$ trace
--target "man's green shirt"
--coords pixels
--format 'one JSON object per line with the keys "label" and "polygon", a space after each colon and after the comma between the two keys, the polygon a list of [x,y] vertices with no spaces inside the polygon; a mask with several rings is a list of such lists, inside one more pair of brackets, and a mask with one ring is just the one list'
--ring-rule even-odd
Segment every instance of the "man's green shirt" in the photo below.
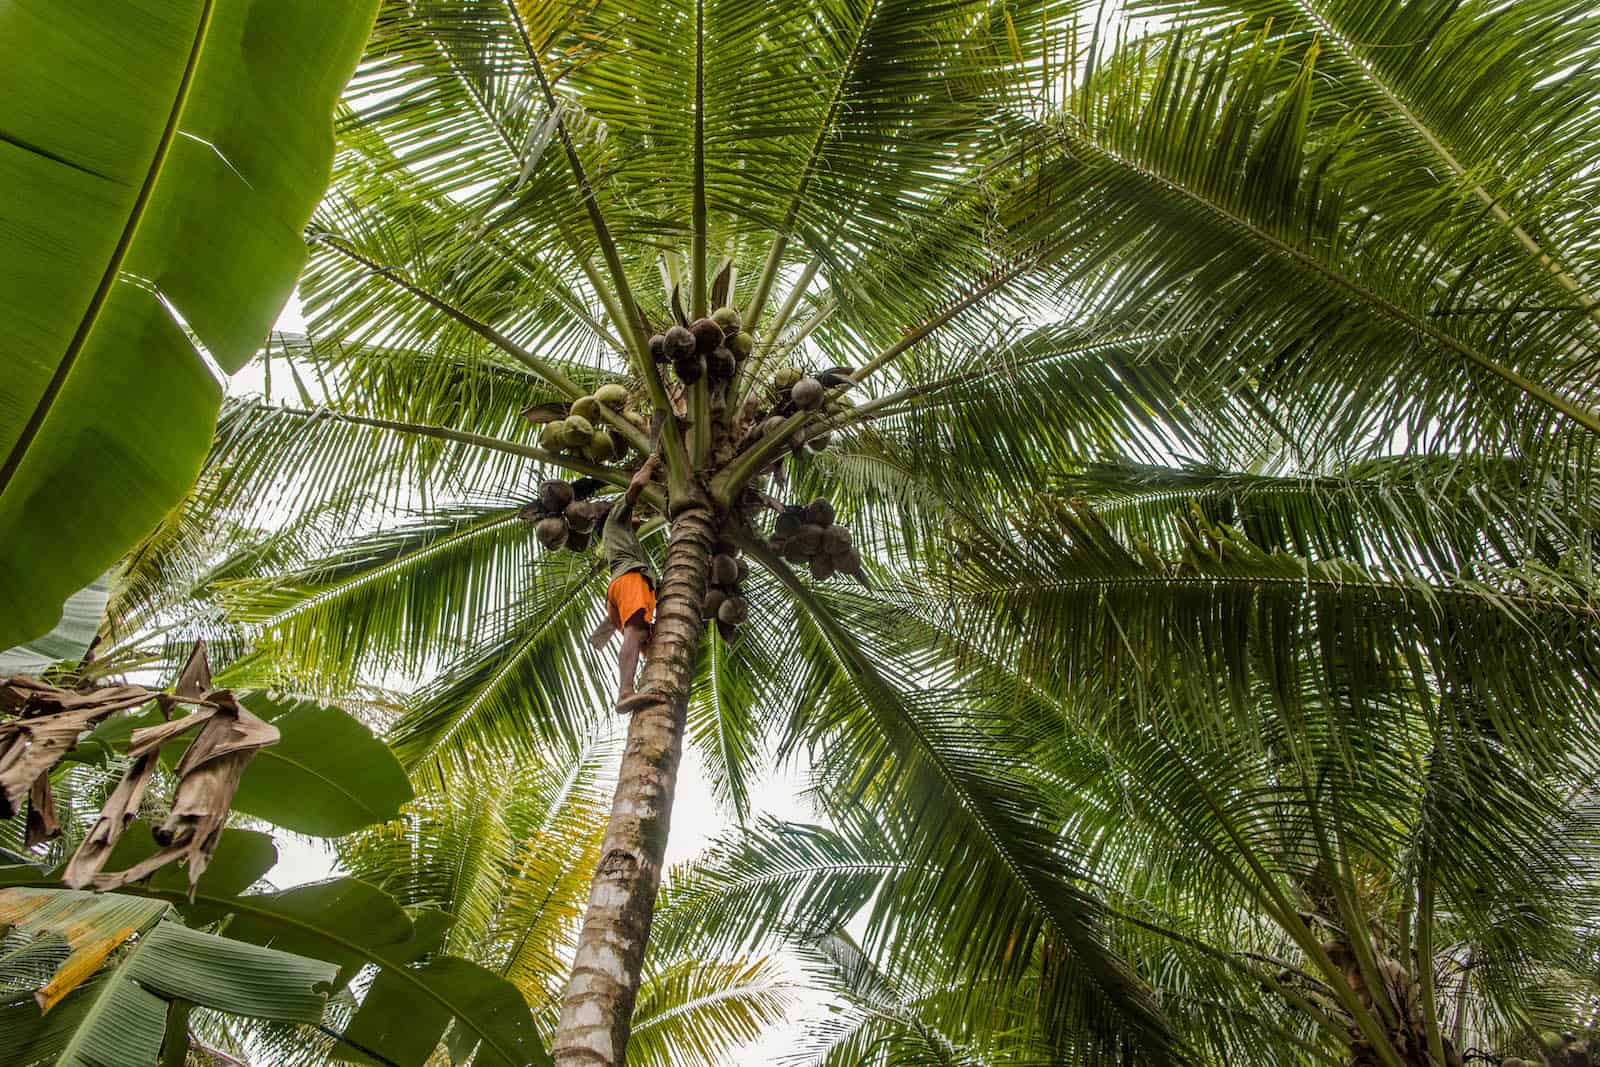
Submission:
{"label": "man's green shirt", "polygon": [[650,562],[633,528],[632,519],[633,505],[624,498],[613,505],[606,519],[602,532],[602,548],[609,566],[612,580],[631,571],[642,571],[653,587],[655,583]]}

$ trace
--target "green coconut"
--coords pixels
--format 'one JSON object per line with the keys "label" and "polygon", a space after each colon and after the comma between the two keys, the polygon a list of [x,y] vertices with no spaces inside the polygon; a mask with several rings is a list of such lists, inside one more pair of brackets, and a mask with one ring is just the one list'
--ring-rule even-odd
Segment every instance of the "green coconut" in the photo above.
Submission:
{"label": "green coconut", "polygon": [[549,516],[539,521],[535,526],[536,537],[546,550],[553,551],[560,549],[567,543],[569,532],[568,522],[562,516]]}
{"label": "green coconut", "polygon": [[793,366],[784,366],[777,371],[774,378],[774,387],[780,391],[791,388],[805,376],[803,371]]}
{"label": "green coconut", "polygon": [[614,440],[608,431],[604,429],[596,429],[592,435],[587,450],[587,454],[592,461],[598,463],[610,462],[614,456],[616,449]]}
{"label": "green coconut", "polygon": [[632,425],[641,430],[647,430],[649,426],[649,418],[644,412],[632,409],[625,411],[625,416]]}
{"label": "green coconut", "polygon": [[548,451],[556,451],[565,447],[565,440],[566,424],[565,420],[555,420],[543,425],[539,434],[539,446]]}
{"label": "green coconut", "polygon": [[737,359],[742,361],[750,356],[754,347],[754,338],[749,332],[739,331],[726,338],[725,343]]}
{"label": "green coconut", "polygon": [[713,557],[710,570],[712,583],[723,586],[733,585],[738,581],[739,567],[739,560],[733,555],[720,554]]}
{"label": "green coconut", "polygon": [[573,401],[569,415],[578,415],[593,422],[600,417],[600,401],[594,396],[583,396]]}
{"label": "green coconut", "polygon": [[720,326],[726,335],[731,335],[741,331],[742,323],[739,312],[731,306],[722,306],[712,312],[710,318]]}
{"label": "green coconut", "polygon": [[541,483],[540,494],[541,502],[545,510],[550,513],[559,513],[564,511],[567,506],[573,502],[574,497],[573,488],[570,483],[562,480],[548,480]]}
{"label": "green coconut", "polygon": [[712,588],[706,594],[702,604],[702,617],[707,620],[715,619],[721,606],[727,598],[726,594],[720,589]]}
{"label": "green coconut", "polygon": [[621,410],[626,402],[628,395],[628,389],[619,383],[608,383],[598,388],[595,394],[595,398],[601,405],[616,410]]}
{"label": "green coconut", "polygon": [[742,596],[732,596],[726,598],[720,605],[717,611],[717,617],[719,621],[735,626],[743,623],[748,619],[749,611],[748,600]]}
{"label": "green coconut", "polygon": [[803,377],[791,386],[791,397],[796,407],[805,410],[810,410],[819,406],[822,402],[824,395],[824,387],[817,379],[810,377]]}
{"label": "green coconut", "polygon": [[693,321],[688,328],[695,339],[695,350],[702,354],[708,354],[723,343],[724,335],[722,328],[711,318],[707,317]]}
{"label": "green coconut", "polygon": [[594,433],[594,427],[591,421],[582,415],[571,415],[565,422],[565,429],[563,435],[563,442],[568,449],[586,449]]}

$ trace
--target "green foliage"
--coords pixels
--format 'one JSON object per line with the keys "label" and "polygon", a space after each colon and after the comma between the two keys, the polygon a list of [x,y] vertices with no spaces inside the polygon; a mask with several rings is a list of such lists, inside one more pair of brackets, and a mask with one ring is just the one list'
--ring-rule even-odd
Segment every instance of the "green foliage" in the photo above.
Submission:
{"label": "green foliage", "polygon": [[67,21],[48,3],[9,4],[0,24],[13,56],[3,77],[4,187],[6,313],[11,339],[0,436],[0,595],[12,606],[0,628],[0,649],[39,636],[56,623],[61,601],[93,580],[183,496],[202,459],[221,395],[215,375],[236,371],[247,361],[281,307],[306,257],[297,234],[324,188],[332,153],[328,116],[370,26],[376,3],[127,0],[84,8]]}
{"label": "green foliage", "polygon": [[[174,611],[229,638],[240,677],[372,706],[418,792],[404,816],[341,847],[348,867],[408,907],[443,913],[445,950],[506,976],[547,1028],[604,805],[590,737],[611,693],[607,664],[583,639],[600,614],[596,558],[540,555],[514,512],[558,471],[519,412],[613,381],[640,386],[622,282],[654,326],[709,265],[685,262],[702,218],[758,341],[746,382],[788,363],[859,370],[831,450],[784,461],[784,497],[830,496],[866,558],[870,589],[815,584],[752,548],[751,621],[731,642],[709,632],[696,665],[688,733],[740,830],[669,883],[654,929],[634,1054],[671,1063],[708,1059],[778,1016],[762,954],[801,951],[841,1009],[807,1037],[806,1055],[830,1063],[1341,1063],[1385,1025],[1324,944],[1364,945],[1352,968],[1399,965],[1429,1005],[1421,1037],[1526,1057],[1536,1033],[1592,1012],[1597,904],[1591,778],[1596,761],[1596,258],[1597,22],[1572,0],[1137,0],[1119,20],[1090,2],[703,4],[648,0],[603,5],[417,0],[386,3],[343,110],[334,188],[315,219],[303,289],[315,340],[276,340],[269,363],[296,383],[297,406],[230,405],[197,490],[126,569],[128,619]],[[769,764],[804,754],[828,827],[751,820],[753,784]],[[434,1007],[370,1036],[418,1051],[439,1038]],[[695,55],[704,54],[705,139],[695,138]],[[130,630],[111,663],[163,656]]]}
{"label": "green foliage", "polygon": [[[26,947],[7,952],[1,976],[10,995],[0,1007],[0,1036],[11,1062],[23,1067],[46,1064],[74,1067],[108,1063],[154,1063],[161,1053],[169,1005],[185,1001],[232,1014],[267,1019],[314,1023],[321,1019],[332,968],[319,962],[194,930],[169,920],[170,904],[115,894],[100,896],[66,890],[13,888],[0,891],[0,906],[16,934],[34,944],[53,938],[73,952],[44,973],[52,975],[35,996],[21,990],[36,982],[39,973],[28,966]],[[102,968],[97,965],[113,952],[117,955]]]}

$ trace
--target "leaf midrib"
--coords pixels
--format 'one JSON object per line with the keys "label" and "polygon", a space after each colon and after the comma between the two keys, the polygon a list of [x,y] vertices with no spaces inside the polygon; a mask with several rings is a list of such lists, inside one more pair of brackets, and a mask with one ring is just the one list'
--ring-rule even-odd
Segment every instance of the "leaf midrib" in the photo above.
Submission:
{"label": "leaf midrib", "polygon": [[[408,967],[397,964],[376,950],[370,949],[326,929],[283,913],[250,904],[249,897],[228,897],[198,893],[191,899],[187,894],[128,885],[121,892],[180,905],[203,903],[229,911],[248,914],[264,921],[297,930],[367,961],[394,975],[417,989],[428,999],[446,1008],[454,1018],[477,1034],[485,1047],[494,1050],[509,1063],[517,1063],[517,1057],[457,1006],[453,1000],[441,994],[419,979]],[[56,882],[43,881],[27,885],[36,888],[60,888]]]}
{"label": "leaf midrib", "polygon": [[134,241],[179,129],[212,22],[216,0],[204,0],[190,52],[162,133],[126,222],[94,292],[56,368],[0,470],[0,494],[4,494],[20,467],[97,323]]}

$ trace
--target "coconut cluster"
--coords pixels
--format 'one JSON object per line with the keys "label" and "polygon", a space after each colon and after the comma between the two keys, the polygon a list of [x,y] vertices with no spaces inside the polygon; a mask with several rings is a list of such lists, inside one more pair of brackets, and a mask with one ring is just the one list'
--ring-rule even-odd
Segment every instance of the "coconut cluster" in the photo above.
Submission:
{"label": "coconut cluster", "polygon": [[836,522],[833,505],[825,498],[818,498],[805,505],[790,505],[777,517],[770,545],[790,563],[807,565],[813,578],[821,582],[838,574],[861,576],[862,559],[848,528]]}
{"label": "coconut cluster", "polygon": [[776,372],[771,383],[772,403],[763,411],[758,411],[744,443],[749,444],[782,431],[790,416],[804,412],[814,413],[816,417],[800,424],[791,443],[794,448],[807,447],[813,451],[821,451],[834,442],[830,419],[842,415],[855,405],[844,393],[829,398],[828,392],[832,387],[851,384],[850,379],[838,370],[812,375],[795,366],[784,366]]}
{"label": "coconut cluster", "polygon": [[586,551],[590,546],[594,535],[603,523],[610,506],[606,503],[577,498],[573,484],[560,480],[547,480],[541,484],[539,499],[523,508],[520,513],[525,520],[533,523],[536,538],[547,551],[567,550],[577,552]]}
{"label": "coconut cluster", "polygon": [[606,429],[601,412],[605,408],[620,413],[641,430],[647,429],[648,421],[640,411],[626,408],[629,398],[629,391],[622,384],[610,383],[600,387],[594,394],[581,397],[572,402],[566,417],[545,423],[540,431],[539,446],[551,452],[562,452],[579,456],[596,463],[609,463],[622,460],[628,454],[627,442]]}
{"label": "coconut cluster", "polygon": [[708,589],[702,604],[702,617],[708,625],[714,622],[724,640],[731,640],[737,628],[746,622],[749,616],[749,602],[743,591],[743,584],[748,580],[750,569],[747,561],[740,557],[737,546],[725,541],[719,542],[710,563]]}
{"label": "coconut cluster", "polygon": [[693,385],[704,378],[715,384],[728,382],[733,378],[739,365],[754,350],[754,337],[743,329],[739,312],[730,305],[718,308],[709,316],[685,324],[679,323],[648,339],[652,358],[659,364],[671,364],[678,379],[686,385]]}

